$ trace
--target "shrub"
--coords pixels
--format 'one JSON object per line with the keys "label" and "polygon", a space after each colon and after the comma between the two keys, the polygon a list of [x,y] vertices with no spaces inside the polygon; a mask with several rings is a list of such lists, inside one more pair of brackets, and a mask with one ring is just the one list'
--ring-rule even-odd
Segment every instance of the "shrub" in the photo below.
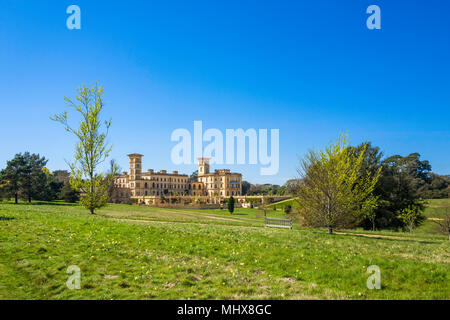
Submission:
{"label": "shrub", "polygon": [[287,214],[291,213],[292,209],[292,206],[288,204],[288,206],[287,204],[284,208],[284,212]]}
{"label": "shrub", "polygon": [[232,214],[234,212],[234,208],[235,200],[233,197],[230,197],[228,201],[228,211]]}
{"label": "shrub", "polygon": [[71,187],[69,183],[65,184],[61,190],[60,195],[59,193],[59,198],[64,201],[70,203],[74,203],[78,201],[79,199],[79,192],[78,192]]}

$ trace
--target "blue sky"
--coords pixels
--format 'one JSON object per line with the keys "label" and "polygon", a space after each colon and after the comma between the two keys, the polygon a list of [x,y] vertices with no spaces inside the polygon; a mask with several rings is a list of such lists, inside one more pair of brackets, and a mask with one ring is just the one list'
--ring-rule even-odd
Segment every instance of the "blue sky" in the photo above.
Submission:
{"label": "blue sky", "polygon": [[[179,127],[193,130],[193,120],[203,120],[203,128],[234,129],[263,128],[280,130],[280,170],[276,176],[261,176],[257,165],[222,166],[244,173],[244,179],[256,183],[282,183],[295,175],[299,157],[311,148],[321,148],[343,131],[348,131],[353,145],[367,140],[380,147],[386,155],[418,152],[432,164],[434,172],[450,175],[450,28],[448,24],[449,2],[445,1],[174,1],[35,1],[7,0],[0,3],[0,169],[16,153],[26,151],[39,153],[50,159],[49,169],[68,169],[65,160],[72,158],[74,140],[56,123],[50,121],[48,117],[65,109],[64,96],[73,97],[79,84],[99,82],[105,87],[105,117],[114,119],[109,140],[115,145],[111,156],[126,170],[128,152],[144,153],[143,168],[177,170],[191,174],[195,165],[176,166],[171,162],[170,153],[175,143],[170,141],[171,132]],[[71,3],[81,7],[82,30],[68,30],[66,9]],[[366,8],[374,3],[381,8],[381,30],[368,30]]]}

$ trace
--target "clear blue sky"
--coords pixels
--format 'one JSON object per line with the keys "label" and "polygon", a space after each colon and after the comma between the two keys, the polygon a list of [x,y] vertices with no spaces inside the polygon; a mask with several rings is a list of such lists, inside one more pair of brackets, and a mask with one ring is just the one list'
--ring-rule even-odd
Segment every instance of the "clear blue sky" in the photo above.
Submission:
{"label": "clear blue sky", "polygon": [[[380,147],[386,155],[418,152],[432,164],[434,172],[450,175],[450,26],[448,20],[450,1],[334,1],[80,1],[40,1],[2,0],[0,6],[0,169],[15,153],[27,151],[39,153],[50,159],[48,166],[51,170],[68,168],[63,160],[72,158],[74,140],[56,123],[50,121],[48,117],[65,109],[63,96],[73,97],[78,86],[98,81],[105,87],[105,116],[113,118],[110,140],[114,145],[112,156],[126,170],[128,153],[136,152],[144,154],[144,168],[177,170],[191,174],[195,166],[175,166],[170,159],[170,151],[175,144],[169,140],[175,128],[193,129],[193,120],[202,120],[204,128],[245,128],[280,128],[280,170],[276,176],[259,176],[259,166],[251,165],[230,167],[244,173],[244,179],[256,183],[266,182],[279,184],[296,175],[297,159],[310,148],[320,148],[347,129],[354,145],[367,140]],[[367,30],[365,9],[372,4],[380,5],[382,18],[382,30]],[[81,7],[82,30],[68,30],[66,9],[71,3]]]}

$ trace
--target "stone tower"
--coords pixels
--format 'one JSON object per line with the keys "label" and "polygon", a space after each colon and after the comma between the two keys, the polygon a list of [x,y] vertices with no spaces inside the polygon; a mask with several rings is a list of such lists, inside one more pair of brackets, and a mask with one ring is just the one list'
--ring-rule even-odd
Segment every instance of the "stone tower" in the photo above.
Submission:
{"label": "stone tower", "polygon": [[200,158],[198,158],[198,176],[201,176],[210,172],[210,166],[209,164],[210,158],[206,158],[202,157]]}
{"label": "stone tower", "polygon": [[143,155],[139,154],[130,154],[128,155],[129,159],[129,168],[130,172],[129,177],[130,180],[136,180],[140,175],[142,171],[142,159]]}

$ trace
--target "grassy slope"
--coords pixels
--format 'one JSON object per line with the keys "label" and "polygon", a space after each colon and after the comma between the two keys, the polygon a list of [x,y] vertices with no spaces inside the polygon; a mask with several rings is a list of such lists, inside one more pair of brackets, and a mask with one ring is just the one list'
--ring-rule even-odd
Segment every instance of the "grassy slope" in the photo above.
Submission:
{"label": "grassy slope", "polygon": [[[427,201],[427,207],[425,210],[424,215],[428,218],[442,218],[445,214],[450,213],[450,199],[431,199]],[[437,224],[430,220],[426,220],[418,229],[417,227],[416,233],[438,233],[438,228]]]}
{"label": "grassy slope", "polygon": [[[198,298],[215,299],[271,298],[280,299],[324,298],[367,299],[379,298],[401,299],[450,299],[450,244],[442,237],[421,235],[417,238],[401,234],[396,239],[383,239],[349,235],[328,235],[322,232],[300,229],[290,230],[268,229],[261,227],[262,213],[253,209],[239,209],[234,216],[223,210],[182,210],[149,208],[133,206],[112,205],[91,217],[81,207],[69,205],[24,205],[0,204],[0,299],[75,299],[194,299]],[[366,267],[375,263],[381,268],[382,290],[367,290],[366,285]],[[78,265],[82,271],[82,290],[68,290],[64,283],[69,275],[65,273],[68,265]],[[274,216],[281,215],[281,211],[268,213]]]}

